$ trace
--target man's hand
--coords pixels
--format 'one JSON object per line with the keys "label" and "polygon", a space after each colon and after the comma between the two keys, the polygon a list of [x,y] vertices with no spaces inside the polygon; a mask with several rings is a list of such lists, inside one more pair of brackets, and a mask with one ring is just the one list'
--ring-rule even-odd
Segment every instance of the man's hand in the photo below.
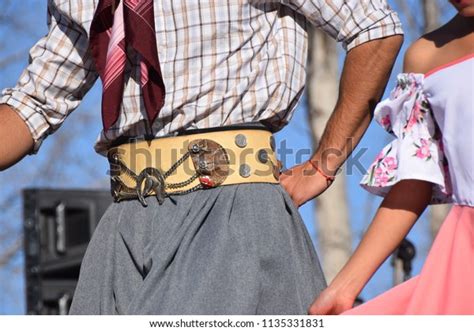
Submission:
{"label": "man's hand", "polygon": [[327,179],[315,170],[309,162],[304,163],[296,166],[284,172],[280,175],[280,183],[289,194],[295,204],[299,207],[308,201],[324,192],[330,185]]}
{"label": "man's hand", "polygon": [[[351,153],[358,143],[370,123],[372,111],[383,93],[394,62],[400,48],[403,38],[402,36],[394,36],[370,41],[352,49],[347,56],[342,74],[338,100],[334,111],[327,124],[317,150],[312,159],[316,163],[324,165],[322,171],[328,175],[332,175],[332,169],[338,169]],[[280,180],[281,184],[288,192],[297,206],[300,206],[309,200],[324,192],[330,184],[325,177],[313,169],[311,164],[307,162],[290,169],[281,175]]]}

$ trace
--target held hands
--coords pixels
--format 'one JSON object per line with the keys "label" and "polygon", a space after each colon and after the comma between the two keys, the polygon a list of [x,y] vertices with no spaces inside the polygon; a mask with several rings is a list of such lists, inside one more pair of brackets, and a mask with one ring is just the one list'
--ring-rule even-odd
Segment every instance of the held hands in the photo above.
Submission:
{"label": "held hands", "polygon": [[320,172],[316,170],[314,166],[309,162],[305,162],[287,170],[280,175],[280,183],[289,194],[296,206],[300,206],[312,199],[318,196],[322,193],[330,186],[332,182]]}

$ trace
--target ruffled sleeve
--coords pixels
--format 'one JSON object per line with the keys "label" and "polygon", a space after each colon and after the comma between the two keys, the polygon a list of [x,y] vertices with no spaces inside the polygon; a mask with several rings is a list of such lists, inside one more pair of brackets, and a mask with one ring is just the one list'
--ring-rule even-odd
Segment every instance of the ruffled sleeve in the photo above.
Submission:
{"label": "ruffled sleeve", "polygon": [[368,170],[361,182],[362,187],[376,195],[385,196],[393,185],[402,180],[413,179],[427,181],[434,184],[431,204],[451,202],[449,176],[447,162],[444,156],[440,131],[434,119],[426,94],[423,89],[424,74],[400,74],[397,78],[397,85],[388,99],[384,100],[377,105],[375,112],[375,119],[384,129],[396,137],[393,141],[382,150]]}

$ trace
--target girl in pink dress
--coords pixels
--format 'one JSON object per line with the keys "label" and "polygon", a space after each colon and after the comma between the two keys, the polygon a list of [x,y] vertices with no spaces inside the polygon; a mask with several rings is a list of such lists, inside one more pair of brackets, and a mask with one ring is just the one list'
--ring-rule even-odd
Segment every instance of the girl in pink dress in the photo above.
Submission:
{"label": "girl in pink dress", "polygon": [[[474,149],[474,0],[451,0],[452,4],[458,9],[458,14],[446,25],[415,42],[409,49],[405,57],[404,73],[397,76],[397,85],[388,99],[381,102],[376,108],[375,115],[376,121],[397,138],[392,143],[383,149],[362,180],[362,186],[371,192],[385,197],[373,221],[352,257],[330,285],[313,304],[310,309],[310,314],[446,314],[474,314]],[[399,244],[429,203],[446,203],[451,201],[454,205],[440,230],[427,258],[421,274],[358,307],[351,309],[356,298],[377,269]]]}

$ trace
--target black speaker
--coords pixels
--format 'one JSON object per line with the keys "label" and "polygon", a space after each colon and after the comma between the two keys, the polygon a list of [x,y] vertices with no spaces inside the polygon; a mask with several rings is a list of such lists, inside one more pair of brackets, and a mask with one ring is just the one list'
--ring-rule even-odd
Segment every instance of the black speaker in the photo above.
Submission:
{"label": "black speaker", "polygon": [[27,314],[67,314],[77,281],[81,262],[93,232],[103,214],[112,201],[110,191],[72,190],[37,189],[27,189],[23,191],[24,207],[24,244]]}

